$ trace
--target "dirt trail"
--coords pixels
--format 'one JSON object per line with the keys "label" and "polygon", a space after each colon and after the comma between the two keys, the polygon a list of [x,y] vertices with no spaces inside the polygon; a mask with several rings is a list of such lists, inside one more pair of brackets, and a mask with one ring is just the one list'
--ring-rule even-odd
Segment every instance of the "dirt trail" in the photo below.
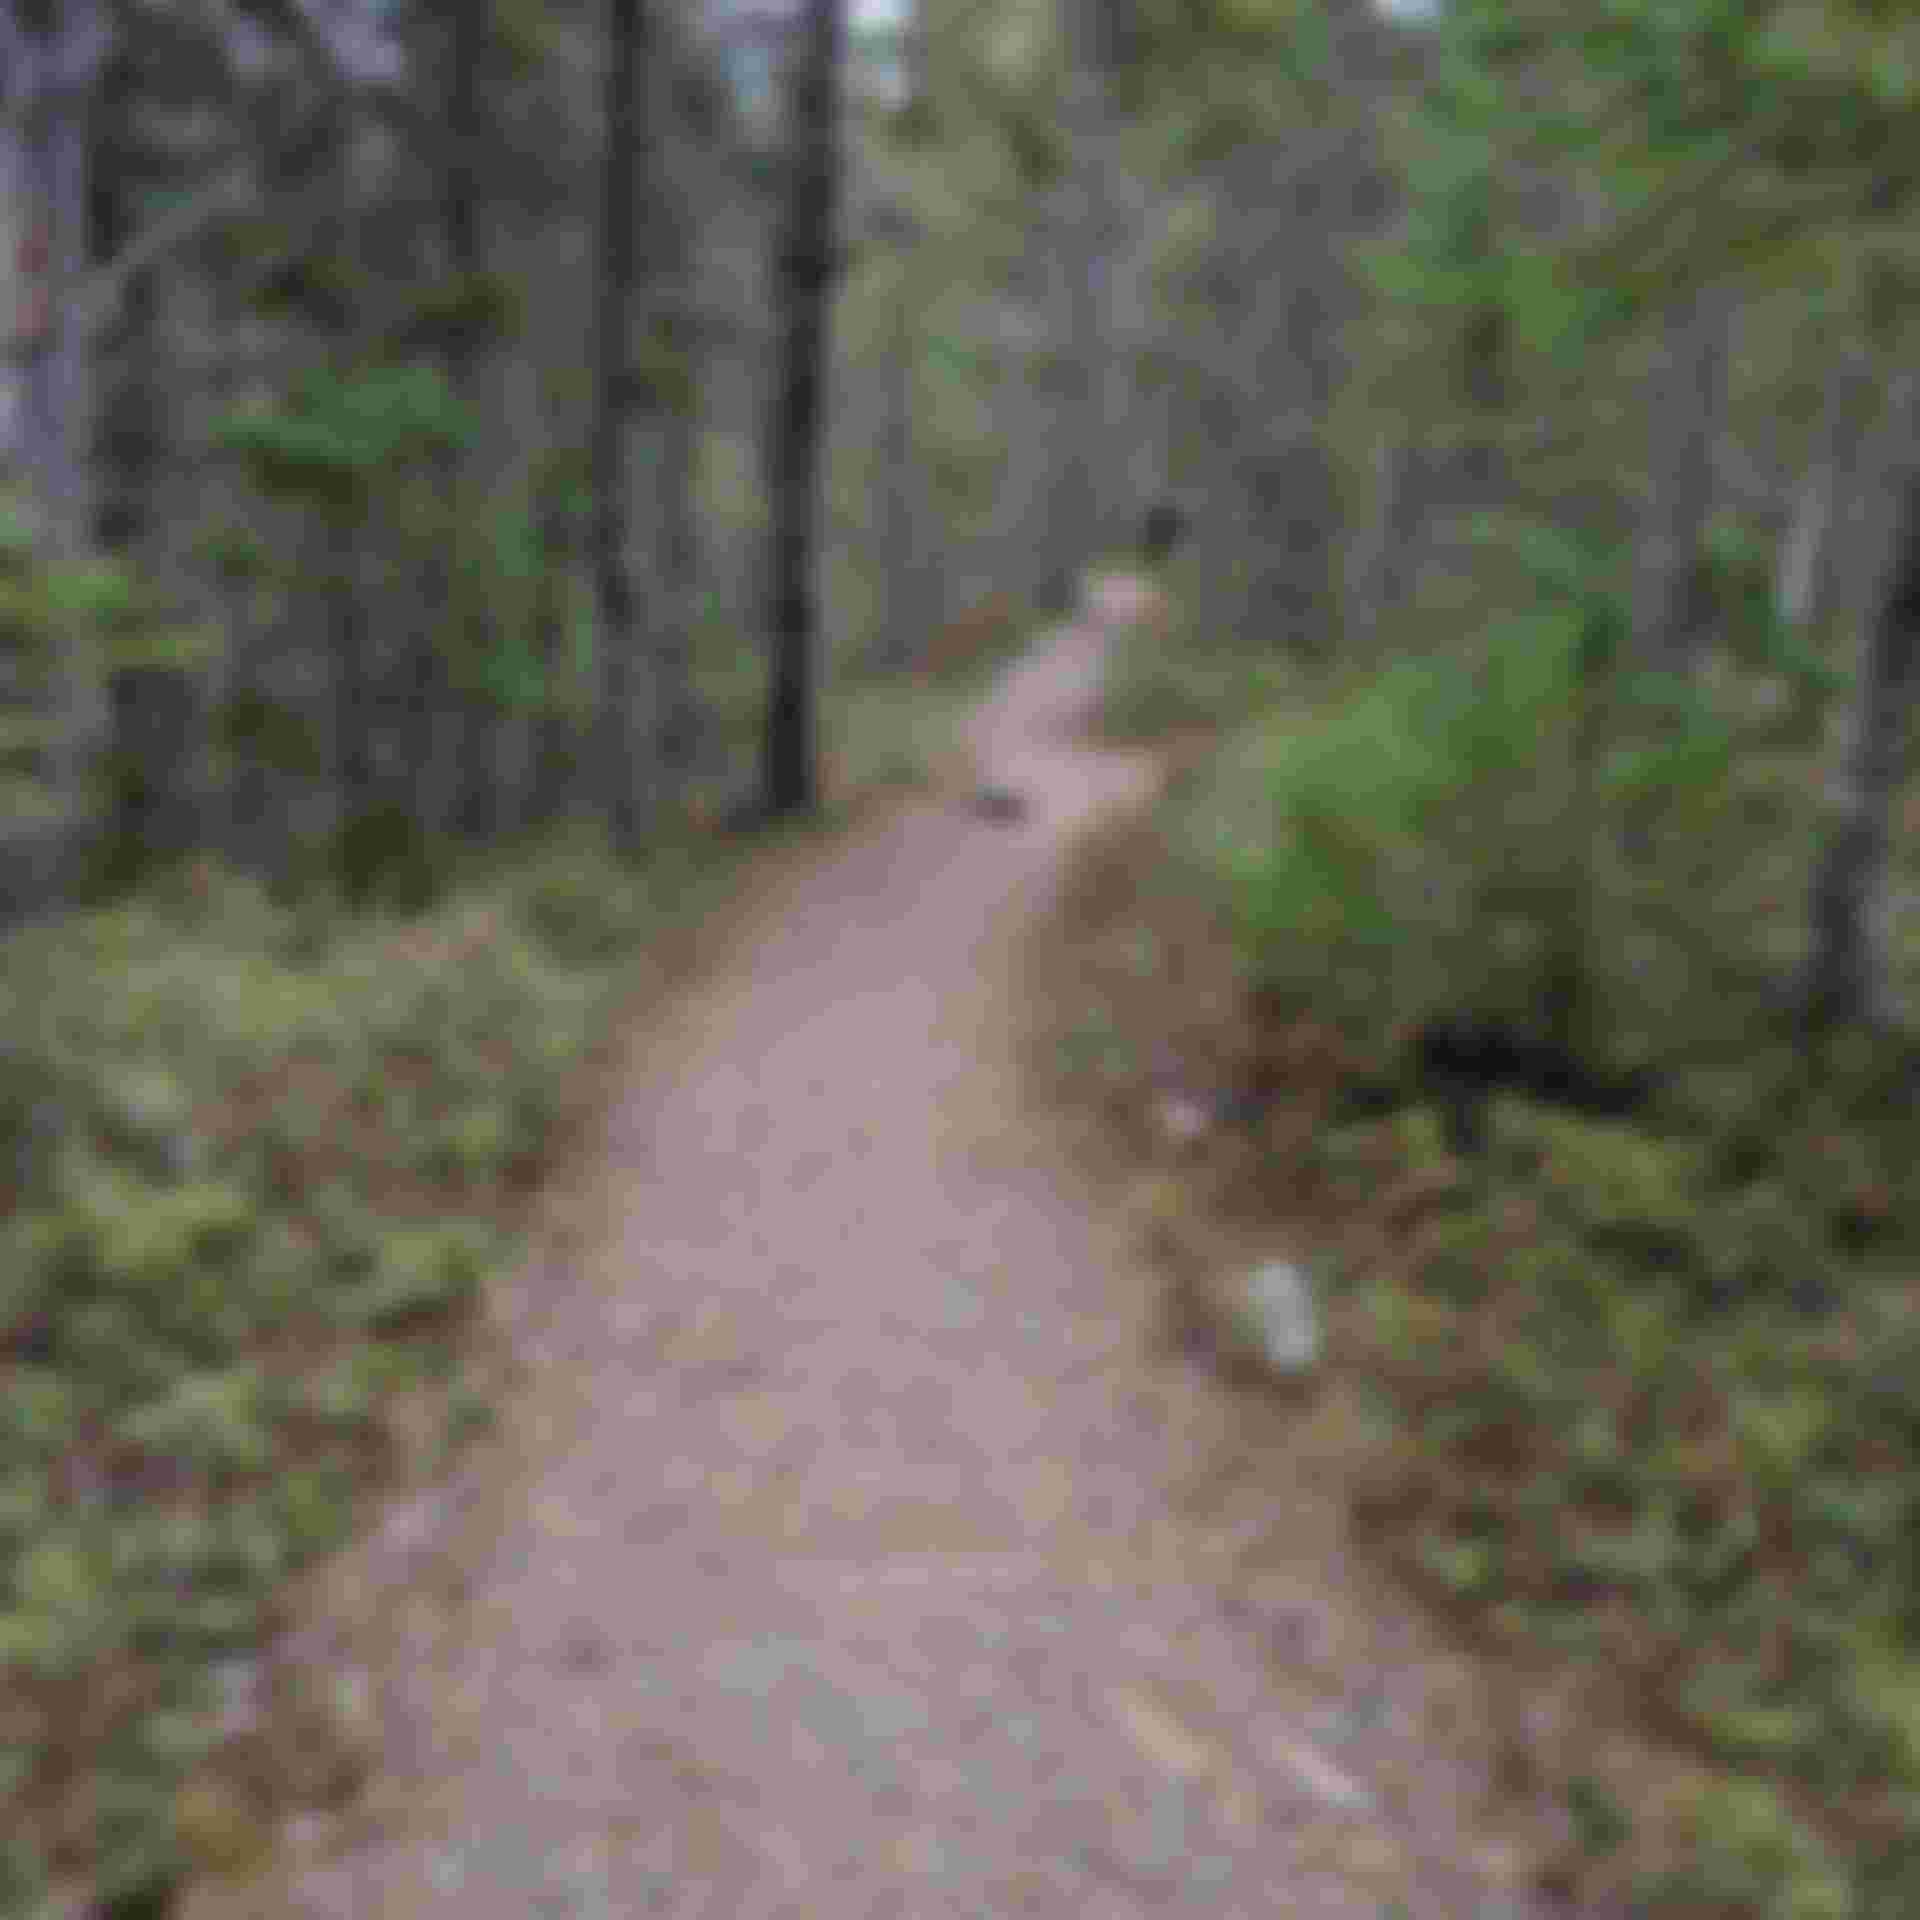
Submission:
{"label": "dirt trail", "polygon": [[[1115,1223],[1101,1221],[1020,1099],[1009,1009],[1017,939],[1043,905],[1079,828],[1152,792],[1154,762],[1074,744],[1107,637],[1092,624],[1063,629],[1003,678],[974,734],[985,771],[1028,796],[1024,819],[990,826],[948,801],[910,808],[781,881],[758,938],[641,1038],[606,1140],[608,1234],[569,1286],[530,1276],[521,1301],[531,1373],[497,1453],[513,1474],[476,1505],[475,1546],[436,1552],[427,1583],[463,1580],[458,1632],[420,1634],[383,1687],[382,1777],[340,1846],[236,1892],[197,1892],[187,1914],[519,1920],[528,1915],[821,1916],[1276,1914],[1375,1919],[1397,1895],[1420,1920],[1514,1913],[1463,1838],[1470,1782],[1430,1755],[1389,1784],[1338,1737],[1312,1664],[1343,1666],[1348,1726],[1384,1712],[1365,1660],[1389,1660],[1399,1622],[1342,1620],[1340,1575],[1264,1621],[1222,1602],[1232,1526],[1180,1513],[1181,1461],[1226,1418],[1207,1384],[1141,1357],[1153,1286]],[[1290,1680],[1275,1633],[1298,1627]]]}

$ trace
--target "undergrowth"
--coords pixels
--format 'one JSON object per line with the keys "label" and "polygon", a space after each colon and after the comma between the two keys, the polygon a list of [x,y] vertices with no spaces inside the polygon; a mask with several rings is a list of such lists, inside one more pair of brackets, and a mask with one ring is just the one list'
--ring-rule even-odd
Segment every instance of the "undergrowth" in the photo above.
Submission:
{"label": "undergrowth", "polygon": [[8,1154],[0,1233],[0,1710],[5,1722],[0,1912],[29,1912],[51,1883],[78,1880],[109,1901],[166,1884],[188,1865],[174,1811],[221,1754],[210,1679],[220,1661],[255,1649],[274,1626],[276,1591],[295,1570],[343,1541],[394,1461],[382,1413],[402,1394],[435,1390],[449,1448],[489,1418],[446,1347],[492,1272],[516,1258],[526,1198],[564,1134],[566,1085],[616,992],[631,992],[646,935],[724,882],[716,858],[663,848],[651,865],[628,869],[580,839],[420,920],[360,922],[272,907],[254,884],[204,861],[128,904],[16,934],[0,951],[0,1028],[17,1037],[0,1066],[0,1134]]}
{"label": "undergrowth", "polygon": [[[1920,1425],[1914,1410],[1919,1042],[1891,1031],[1797,1038],[1780,1024],[1774,986],[1793,959],[1820,802],[1815,750],[1770,726],[1764,685],[1721,662],[1696,691],[1606,681],[1607,596],[1581,560],[1561,581],[1563,617],[1490,632],[1477,662],[1407,661],[1254,716],[1145,823],[1090,849],[1062,904],[1054,1090],[1102,1109],[1121,1164],[1165,1155],[1152,1118],[1169,1082],[1208,1092],[1212,1133],[1188,1156],[1183,1205],[1315,1242],[1329,1368],[1370,1410],[1372,1437],[1347,1486],[1352,1529],[1511,1680],[1506,1784],[1561,1808],[1533,1863],[1543,1889],[1677,1920],[1892,1920],[1920,1909]],[[1464,1146],[1413,1045],[1424,1020],[1450,1010],[1542,1028],[1557,975],[1574,974],[1571,1046],[1651,1066],[1644,1097],[1603,1118],[1489,1077],[1479,1139]],[[1547,1669],[1575,1704],[1552,1733],[1535,1710]],[[1619,852],[1652,815],[1637,858]]]}
{"label": "undergrowth", "polygon": [[[466,859],[442,902],[416,913],[347,914],[324,896],[277,906],[259,885],[208,859],[161,871],[123,903],[15,932],[0,951],[0,1311],[0,1914],[35,1913],[52,1889],[81,1890],[104,1913],[145,1911],[190,1871],[244,1867],[282,1812],[351,1799],[370,1756],[343,1715],[310,1715],[281,1742],[222,1730],[221,1679],[257,1656],[284,1626],[297,1575],[355,1535],[389,1488],[443,1472],[505,1391],[474,1317],[490,1279],[522,1258],[538,1189],[590,1117],[594,1087],[582,1072],[619,1004],[656,993],[733,938],[743,861],[796,846],[935,776],[997,655],[939,685],[851,674],[825,705],[822,809],[772,835],[732,842],[710,831],[730,783],[703,778],[638,861],[616,861],[598,830],[567,829]],[[749,648],[705,650],[700,682],[726,766],[750,766],[764,672]]]}

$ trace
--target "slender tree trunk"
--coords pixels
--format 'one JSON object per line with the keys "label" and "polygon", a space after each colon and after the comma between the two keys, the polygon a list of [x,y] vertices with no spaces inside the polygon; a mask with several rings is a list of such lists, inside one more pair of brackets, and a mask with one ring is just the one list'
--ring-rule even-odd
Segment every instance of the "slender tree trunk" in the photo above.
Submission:
{"label": "slender tree trunk", "polygon": [[1502,441],[1512,406],[1510,318],[1502,307],[1488,302],[1471,313],[1460,343],[1458,366],[1459,393],[1469,423],[1467,443],[1459,463],[1465,503],[1473,507],[1493,507],[1505,504],[1512,493],[1512,474]]}
{"label": "slender tree trunk", "polygon": [[[175,585],[151,540],[168,425],[159,385],[163,346],[158,334],[158,269],[146,265],[122,280],[117,309],[94,339],[98,424],[94,455],[98,484],[91,537],[149,591],[170,591]],[[202,724],[200,676],[191,668],[152,663],[117,667],[107,675],[112,713],[112,805],[106,878],[130,882],[150,861],[181,856],[201,838],[195,760]],[[166,173],[138,130],[137,109],[144,93],[139,65],[123,48],[107,61],[96,99],[91,144],[88,253],[97,265],[120,257],[136,230],[140,190]]]}
{"label": "slender tree trunk", "polygon": [[845,29],[843,0],[806,0],[792,97],[789,183],[775,246],[774,276],[780,329],[768,448],[768,491],[771,519],[768,622],[773,653],[764,733],[763,808],[770,817],[813,811],[818,804],[817,721],[818,634],[816,599],[823,442],[823,394],[832,290],[839,271],[840,105]]}
{"label": "slender tree trunk", "polygon": [[1842,351],[1836,358],[1825,387],[1814,457],[1796,495],[1793,514],[1781,548],[1776,585],[1776,605],[1780,618],[1798,631],[1815,632],[1835,613],[1840,602],[1839,521],[1845,491],[1855,481],[1867,411],[1863,401],[1871,379],[1867,362],[1858,352]]}
{"label": "slender tree trunk", "polygon": [[572,813],[579,801],[573,750],[577,730],[574,721],[558,704],[561,685],[571,680],[569,616],[576,564],[575,531],[566,496],[568,489],[548,460],[536,479],[533,504],[541,569],[534,613],[533,650],[543,678],[546,698],[535,727],[531,824],[545,826]]}
{"label": "slender tree trunk", "polygon": [[882,501],[881,558],[884,586],[880,635],[873,657],[881,667],[899,671],[909,664],[928,621],[919,594],[922,528],[917,507],[918,482],[914,435],[915,253],[919,230],[909,216],[900,215],[884,222],[883,235],[894,243],[896,280],[890,305],[890,326],[884,375],[884,408],[877,476]]}
{"label": "slender tree trunk", "polygon": [[[93,518],[93,536],[109,551],[137,557],[153,523],[153,490],[162,456],[158,342],[155,337],[157,294],[155,270],[147,266],[126,277],[115,316],[96,342],[98,409],[96,448],[99,483]],[[89,200],[89,255],[97,264],[113,260],[135,234],[137,198],[148,170],[132,124],[139,96],[139,74],[124,51],[106,63],[96,108]]]}
{"label": "slender tree trunk", "polygon": [[682,791],[691,771],[701,730],[693,686],[693,641],[699,580],[699,549],[694,509],[697,455],[697,415],[704,363],[702,325],[696,297],[692,218],[671,162],[684,131],[674,125],[675,57],[664,51],[652,64],[651,93],[659,132],[642,139],[638,162],[654,249],[647,262],[651,312],[652,361],[656,371],[649,398],[652,549],[650,666],[654,707],[653,762],[668,785]]}
{"label": "slender tree trunk", "polygon": [[[1004,374],[996,400],[997,436],[1004,453],[981,575],[962,582],[963,590],[949,595],[948,605],[963,606],[998,586],[1040,605],[1058,565],[1044,534],[1035,535],[1047,522],[1047,494],[1054,478],[1052,467],[1056,398],[1050,388],[1050,350],[1056,335],[1046,231],[1037,227],[1028,234],[1027,257],[1021,265],[1019,305],[1009,305],[1015,339],[1003,358]],[[933,634],[926,631],[914,637],[915,659]]]}
{"label": "slender tree trunk", "polygon": [[[89,451],[92,429],[89,342],[54,290],[77,282],[86,258],[88,108],[109,43],[109,29],[96,0],[73,0],[59,6],[12,0],[0,5],[0,66],[22,135],[7,134],[12,173],[24,194],[23,303],[14,350],[23,363],[18,427],[23,460],[34,484],[46,554],[57,564],[79,561],[91,544]],[[50,792],[65,817],[64,839],[49,839],[42,880],[49,895],[65,892],[74,867],[66,855],[91,814],[91,772],[103,736],[104,704],[90,636],[77,629],[56,636],[49,680],[52,703],[42,767]]]}
{"label": "slender tree trunk", "polygon": [[1126,0],[1063,0],[1062,24],[1068,64],[1063,86],[1062,117],[1068,144],[1067,175],[1055,197],[1054,242],[1066,295],[1065,341],[1053,364],[1058,398],[1053,454],[1056,465],[1046,516],[1052,565],[1045,596],[1050,603],[1071,602],[1074,585],[1115,526],[1108,448],[1114,436],[1108,410],[1115,397],[1115,357],[1109,327],[1114,260],[1119,238],[1113,192],[1117,158],[1112,83],[1129,7]]}
{"label": "slender tree trunk", "polygon": [[1912,450],[1920,428],[1920,376],[1906,375],[1897,383],[1890,409],[1890,487],[1896,513],[1882,584],[1860,661],[1848,736],[1834,787],[1836,819],[1816,865],[1809,898],[1809,948],[1798,996],[1803,1017],[1811,1029],[1856,1021],[1880,1021],[1890,1014],[1883,902],[1890,845],[1890,812],[1899,782],[1920,657],[1920,464]]}
{"label": "slender tree trunk", "polygon": [[612,842],[625,853],[640,844],[646,769],[637,712],[638,593],[627,552],[631,521],[632,427],[636,404],[632,363],[637,283],[642,80],[649,60],[650,23],[642,0],[610,0],[606,50],[603,165],[594,351],[596,396],[590,453],[592,507],[591,558],[599,618],[596,638],[599,703],[595,759],[602,808]]}
{"label": "slender tree trunk", "polygon": [[[459,824],[479,825],[493,811],[485,783],[492,761],[485,744],[484,698],[456,685],[447,648],[480,636],[456,633],[455,620],[485,621],[486,613],[451,575],[452,534],[464,509],[465,463],[459,449],[440,453],[438,480],[449,533],[426,570],[425,606],[410,648],[407,725],[411,809],[429,843],[440,845]],[[445,157],[440,172],[440,219],[447,274],[457,282],[469,280],[480,271],[482,248],[479,231],[479,154],[486,127],[481,99],[480,70],[486,36],[485,8],[473,4],[451,10],[442,42]],[[441,364],[453,392],[462,402],[472,402],[473,350],[458,338],[442,348]]]}
{"label": "slender tree trunk", "polygon": [[[355,514],[324,510],[316,541],[320,579],[312,618],[320,651],[331,656],[332,710],[331,770],[338,811],[335,876],[356,903],[377,880],[385,850],[377,823],[383,769],[378,749],[382,701],[377,673],[375,636],[369,616],[366,542],[372,535]],[[357,111],[343,102],[332,117],[332,132],[319,163],[330,203],[316,235],[315,254],[322,261],[339,261],[357,246],[358,201],[351,162],[359,128]],[[317,305],[313,320],[337,357],[338,341],[351,332],[351,316],[326,300]],[[295,878],[299,864],[296,836],[290,835],[283,856],[287,878]],[[296,612],[296,621],[306,626],[309,616]]]}
{"label": "slender tree trunk", "polygon": [[1215,189],[1221,235],[1206,288],[1215,317],[1214,477],[1198,543],[1214,557],[1207,569],[1207,618],[1312,657],[1323,649],[1333,624],[1339,502],[1324,444],[1325,420],[1333,391],[1336,290],[1330,266],[1315,257],[1325,247],[1330,178],[1338,153],[1312,155],[1276,205],[1270,163],[1237,157]]}
{"label": "slender tree trunk", "polygon": [[1371,537],[1357,569],[1359,593],[1358,626],[1363,635],[1375,636],[1382,625],[1413,602],[1417,585],[1421,542],[1430,505],[1432,459],[1416,439],[1400,431],[1383,436],[1377,447]]}
{"label": "slender tree trunk", "polygon": [[1655,385],[1654,501],[1639,542],[1640,590],[1635,622],[1643,658],[1682,674],[1692,674],[1713,634],[1715,609],[1704,545],[1716,491],[1715,445],[1725,416],[1729,336],[1735,303],[1725,288],[1711,288],[1689,298],[1666,331],[1667,368]]}
{"label": "slender tree trunk", "polygon": [[[1059,252],[1064,313],[1057,346],[1049,361],[1053,425],[1051,452],[1054,466],[1045,519],[1051,563],[1043,591],[1049,610],[1070,611],[1075,602],[1077,585],[1098,541],[1102,509],[1096,463],[1103,434],[1098,405],[1101,386],[1101,268],[1098,258],[1098,202],[1092,188],[1092,169],[1083,160],[1070,184],[1070,197],[1055,218],[1054,233]],[[1071,104],[1073,90],[1092,86],[1084,74],[1069,81],[1069,121],[1088,117],[1089,109]]]}
{"label": "slender tree trunk", "polygon": [[659,724],[655,745],[656,758],[667,776],[679,786],[690,776],[700,752],[706,724],[693,684],[693,646],[701,578],[700,546],[695,505],[698,459],[698,426],[692,394],[680,395],[669,405],[662,423],[657,506],[659,556],[657,597],[661,614],[653,658],[659,681]]}

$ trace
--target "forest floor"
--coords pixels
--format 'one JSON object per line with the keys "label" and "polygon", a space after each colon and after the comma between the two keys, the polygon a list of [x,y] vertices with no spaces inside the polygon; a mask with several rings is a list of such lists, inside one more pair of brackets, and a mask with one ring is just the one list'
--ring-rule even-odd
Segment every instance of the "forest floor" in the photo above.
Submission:
{"label": "forest floor", "polygon": [[[1080,738],[1112,632],[1095,616],[1052,633],[997,684],[970,738],[984,776],[1023,795],[1024,812],[993,820],[944,792],[775,864],[740,938],[719,963],[624,1037],[604,1127],[569,1199],[573,1227],[492,1304],[522,1369],[518,1388],[457,1482],[422,1494],[328,1566],[287,1654],[360,1676],[376,1767],[351,1813],[297,1823],[265,1873],[244,1884],[198,1882],[179,1903],[187,1920],[613,1915],[822,1916],[1241,1914],[1458,1920],[1539,1914],[1498,1836],[1473,1728],[1472,1675],[1437,1633],[1345,1552],[1338,1503],[1303,1430],[1289,1526],[1276,1528],[1274,1474],[1223,1482],[1243,1410],[1207,1373],[1153,1350],[1159,1278],[1022,1083],[1019,962],[1085,830],[1152,801],[1162,768],[1154,754],[1097,751]],[[1246,1541],[1286,1541],[1252,1566]]]}

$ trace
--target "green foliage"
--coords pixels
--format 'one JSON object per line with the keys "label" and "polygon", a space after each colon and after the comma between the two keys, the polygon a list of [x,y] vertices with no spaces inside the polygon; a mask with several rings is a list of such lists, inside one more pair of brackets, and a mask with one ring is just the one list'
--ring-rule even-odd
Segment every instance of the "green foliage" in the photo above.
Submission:
{"label": "green foliage", "polygon": [[416,363],[373,367],[345,377],[315,371],[302,378],[279,408],[230,414],[216,429],[216,442],[243,459],[256,485],[269,497],[302,502],[331,513],[359,512],[375,489],[424,456],[466,445],[474,426],[437,365]]}
{"label": "green foliage", "polygon": [[25,665],[30,680],[45,683],[57,661],[78,662],[83,674],[103,674],[115,667],[150,663],[191,664],[206,657],[215,643],[214,635],[166,618],[146,582],[124,563],[96,556],[57,562],[40,550],[24,517],[11,517],[0,531],[0,649]]}
{"label": "green foliage", "polygon": [[356,910],[382,904],[403,911],[419,911],[436,898],[447,876],[442,851],[431,844],[426,828],[409,805],[397,802],[364,807],[339,833],[334,857],[344,901]]}
{"label": "green foliage", "polygon": [[416,298],[407,317],[392,330],[385,350],[396,359],[427,353],[438,359],[458,361],[519,334],[522,324],[520,289],[512,279],[496,273],[451,276],[428,287]]}
{"label": "green foliage", "polygon": [[1860,1910],[1847,1869],[1798,1816],[1776,1788],[1759,1781],[1724,1781],[1704,1791],[1689,1812],[1697,1856],[1688,1867],[1667,1876],[1649,1892],[1655,1911],[1735,1910],[1764,1916],[1764,1920],[1851,1920]]}
{"label": "green foliage", "polygon": [[461,1224],[415,1228],[385,1236],[376,1270],[350,1292],[339,1303],[348,1318],[378,1333],[392,1333],[417,1322],[422,1315],[437,1315],[470,1302],[492,1260],[487,1237],[471,1225]]}
{"label": "green foliage", "polygon": [[557,699],[556,675],[535,651],[550,561],[539,521],[529,506],[508,498],[481,514],[467,516],[452,529],[454,617],[449,627],[467,643],[456,650],[454,664],[461,682],[506,707],[540,709]]}
{"label": "green foliage", "polygon": [[[1685,826],[1721,809],[1740,741],[1727,701],[1668,676],[1628,671],[1621,643],[1626,621],[1608,558],[1551,528],[1506,522],[1483,529],[1535,583],[1537,607],[1489,624],[1471,655],[1401,661],[1363,680],[1304,728],[1289,719],[1257,727],[1223,770],[1209,847],[1255,978],[1339,1018],[1380,1045],[1436,1012],[1473,1009],[1537,1028],[1558,967],[1579,955],[1591,1027],[1636,1035],[1653,1052],[1699,1036],[1704,997],[1667,1006],[1652,1029],[1645,1008],[1650,945],[1691,939],[1684,962],[1720,982],[1741,941],[1729,932],[1716,963],[1709,920],[1678,933],[1666,911],[1670,881],[1658,858],[1643,872],[1620,858],[1619,847],[1652,805],[1669,828],[1662,845],[1687,846]],[[1748,850],[1721,832],[1713,853],[1731,875]]]}
{"label": "green foliage", "polygon": [[[1911,1128],[1876,1089],[1883,1069],[1812,1099],[1792,1096],[1767,1060],[1690,1089],[1663,1130],[1585,1119],[1513,1098],[1497,1102],[1486,1170],[1406,1251],[1350,1276],[1368,1329],[1369,1372],[1383,1384],[1405,1440],[1361,1500],[1361,1525],[1384,1532],[1405,1569],[1500,1633],[1581,1650],[1657,1706],[1706,1764],[1684,1872],[1656,1871],[1636,1889],[1647,1913],[1896,1912],[1914,1896],[1916,1848],[1902,1808],[1920,1791],[1920,1609],[1913,1608],[1911,1527],[1920,1497],[1920,1427],[1911,1414],[1908,1255],[1920,1225],[1910,1203],[1888,1213],[1889,1177]],[[1431,1129],[1412,1113],[1353,1155],[1340,1181],[1391,1186],[1390,1162],[1431,1159]],[[1876,1836],[1868,1875],[1791,1811],[1795,1804],[1851,1802]],[[1632,1780],[1570,1780],[1570,1810],[1584,1827]],[[1862,1267],[1859,1207],[1874,1214],[1871,1264]],[[1629,1837],[1608,1817],[1604,1853]]]}
{"label": "green foliage", "polygon": [[584,843],[574,843],[543,864],[519,895],[518,911],[537,938],[571,966],[599,966],[632,947],[639,931],[657,909],[651,891],[655,875],[610,870],[604,856]]}
{"label": "green foliage", "polygon": [[1709,526],[1707,558],[1718,604],[1725,613],[1729,647],[1753,670],[1778,675],[1798,701],[1808,706],[1849,690],[1854,677],[1822,656],[1780,615],[1773,577],[1772,555],[1757,533],[1724,513]]}
{"label": "green foliage", "polygon": [[221,701],[211,719],[215,743],[230,752],[240,753],[260,764],[294,776],[316,777],[326,769],[325,742],[315,728],[311,715],[298,707],[276,700],[258,689],[240,689]]}
{"label": "green foliage", "polygon": [[601,1014],[665,923],[727,882],[719,849],[664,848],[651,865],[626,866],[587,842],[566,841],[423,920],[329,918],[274,909],[256,885],[214,866],[122,906],[14,934],[0,950],[0,1156],[15,1175],[0,1241],[0,1667],[14,1695],[65,1703],[11,1722],[0,1792],[32,1814],[11,1824],[0,1866],[0,1906],[32,1912],[47,1892],[45,1808],[91,1853],[62,1863],[96,1893],[163,1880],[175,1858],[175,1801],[219,1739],[201,1705],[214,1662],[258,1649],[287,1575],[344,1540],[393,1457],[385,1412],[395,1394],[433,1388],[451,1439],[484,1427],[491,1384],[450,1341],[491,1273],[515,1258],[514,1201],[551,1147],[565,1078],[583,1057]]}

